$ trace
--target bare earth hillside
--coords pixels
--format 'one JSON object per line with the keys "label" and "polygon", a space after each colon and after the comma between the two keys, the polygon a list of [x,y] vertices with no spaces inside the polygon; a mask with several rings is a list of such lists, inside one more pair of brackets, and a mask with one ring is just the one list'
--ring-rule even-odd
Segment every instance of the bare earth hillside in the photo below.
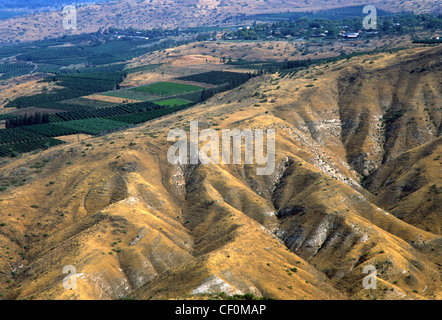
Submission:
{"label": "bare earth hillside", "polygon": [[[356,58],[314,67],[296,74],[270,74],[254,78],[238,88],[215,96],[204,103],[128,130],[55,147],[40,153],[24,156],[1,166],[0,180],[11,182],[12,187],[0,193],[0,289],[3,299],[118,299],[128,297],[140,299],[201,298],[210,293],[243,294],[247,293],[277,299],[441,299],[441,164],[441,46],[437,46]],[[168,132],[174,128],[188,129],[191,120],[200,120],[200,128],[227,129],[276,129],[276,169],[271,176],[257,176],[255,165],[172,165],[167,162]],[[77,290],[64,290],[62,267],[72,265],[78,272]],[[373,265],[377,270],[377,289],[363,289],[363,267]]]}

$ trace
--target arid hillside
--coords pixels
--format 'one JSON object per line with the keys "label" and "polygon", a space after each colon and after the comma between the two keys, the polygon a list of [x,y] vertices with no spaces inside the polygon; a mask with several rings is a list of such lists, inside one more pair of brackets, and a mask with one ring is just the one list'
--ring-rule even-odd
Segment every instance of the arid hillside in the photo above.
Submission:
{"label": "arid hillside", "polygon": [[[0,292],[2,299],[139,299],[202,298],[223,292],[228,295],[252,293],[256,296],[282,299],[441,299],[441,167],[442,163],[441,112],[441,45],[359,57],[315,66],[297,73],[269,74],[254,78],[233,90],[216,95],[204,103],[127,130],[55,147],[39,153],[25,155],[0,165],[0,179],[12,186],[0,194]],[[170,130],[180,128],[188,131],[192,120],[198,120],[200,129],[276,129],[276,165],[272,175],[257,176],[257,165],[171,165],[167,159],[167,152],[172,143],[166,140]],[[364,269],[369,264],[377,269],[377,289],[363,289]],[[77,272],[77,289],[63,289],[64,266],[74,266]]]}
{"label": "arid hillside", "polygon": [[378,8],[392,12],[413,12],[417,13],[434,12],[440,12],[441,8],[440,0],[409,0],[369,1],[365,0],[353,1],[330,0],[325,2],[318,0],[309,1],[297,0],[262,0],[258,1],[240,0],[227,1],[217,0],[117,0],[83,6],[78,8],[78,14],[77,31],[66,31],[63,27],[63,21],[64,17],[62,11],[55,11],[22,16],[0,21],[0,39],[3,41],[32,40],[61,36],[70,32],[74,33],[95,32],[100,27],[116,27],[153,28],[157,27],[166,28],[174,28],[193,27],[205,25],[218,26],[227,26],[240,16],[267,13],[316,11],[350,6],[367,5],[374,5]]}

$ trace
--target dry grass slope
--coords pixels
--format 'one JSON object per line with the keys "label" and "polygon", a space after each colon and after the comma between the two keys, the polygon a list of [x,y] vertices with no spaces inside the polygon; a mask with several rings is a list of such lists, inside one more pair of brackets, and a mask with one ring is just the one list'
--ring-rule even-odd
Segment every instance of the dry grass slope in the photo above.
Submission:
{"label": "dry grass slope", "polygon": [[[23,156],[2,166],[0,179],[24,183],[0,193],[0,290],[3,299],[116,299],[127,297],[143,299],[204,298],[210,293],[248,293],[278,299],[441,299],[440,204],[440,106],[440,46],[377,55],[375,64],[363,63],[364,57],[313,67],[308,74],[303,71],[292,77],[276,74],[255,78],[238,88],[213,97],[205,103],[128,130],[69,144],[36,154]],[[276,128],[276,170],[272,176],[257,176],[255,165],[169,165],[166,156],[170,143],[165,139],[170,128],[187,128],[190,120],[197,120],[211,128]],[[378,289],[362,289],[363,267],[369,264],[377,267]],[[65,290],[62,285],[64,265],[74,265],[78,273],[77,290]],[[384,127],[381,120],[399,107],[406,112]]]}

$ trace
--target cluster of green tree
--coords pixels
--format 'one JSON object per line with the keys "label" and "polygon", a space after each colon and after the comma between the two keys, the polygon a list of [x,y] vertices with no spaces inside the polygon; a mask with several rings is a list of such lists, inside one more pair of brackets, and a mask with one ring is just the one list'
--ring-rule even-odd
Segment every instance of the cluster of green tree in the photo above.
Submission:
{"label": "cluster of green tree", "polygon": [[0,157],[15,157],[22,153],[34,151],[40,149],[47,149],[53,146],[63,144],[63,141],[52,138],[46,138],[41,139],[37,139],[23,142],[19,142],[6,144],[0,144]]}
{"label": "cluster of green tree", "polygon": [[127,125],[129,124],[105,118],[96,118],[92,119],[75,120],[63,122],[59,123],[59,125],[67,128],[75,130],[78,132],[88,134],[96,135],[104,133],[107,133],[123,129],[129,126]]}
{"label": "cluster of green tree", "polygon": [[194,103],[202,101],[201,100],[201,96],[202,92],[200,89],[199,91],[195,91],[177,95],[172,98],[176,99],[180,99],[190,101]]}
{"label": "cluster of green tree", "polygon": [[254,73],[249,72],[245,73],[224,71],[210,71],[208,72],[186,76],[177,79],[186,81],[190,81],[215,85],[219,86],[215,88],[207,88],[202,90],[201,95],[199,101],[204,101],[208,99],[218,93],[225,91],[230,90],[239,86],[246,82],[250,79],[261,74],[260,72]]}
{"label": "cluster of green tree", "polygon": [[61,122],[94,118],[106,118],[115,116],[147,112],[163,108],[164,107],[150,102],[140,102],[138,103],[124,104],[111,107],[99,108],[86,108],[74,109],[64,112],[60,112],[53,114],[43,114],[37,113],[34,115],[17,116],[12,118],[6,119],[6,128],[12,128],[29,126],[37,124],[43,124],[57,122]]}
{"label": "cluster of green tree", "polygon": [[27,131],[30,131],[48,137],[57,137],[67,135],[71,135],[81,133],[78,130],[61,125],[61,123],[45,123],[47,124],[42,124],[26,126],[21,129],[23,129]]}
{"label": "cluster of green tree", "polygon": [[47,137],[46,135],[33,132],[19,128],[12,128],[8,129],[0,130],[0,157],[9,156],[16,156],[20,153],[27,152],[42,148],[45,148],[62,143],[61,141]]}
{"label": "cluster of green tree", "polygon": [[1,73],[0,79],[4,80],[15,77],[28,74],[34,69],[34,65],[27,63],[6,63],[4,64],[0,64],[0,75]]}
{"label": "cluster of green tree", "polygon": [[[62,113],[57,116],[50,115],[50,121],[58,121],[56,122],[37,124],[31,124],[18,128],[11,128],[0,130],[0,157],[10,156],[14,157],[22,153],[47,148],[64,142],[52,138],[64,135],[84,133],[97,135],[123,129],[139,123],[147,121],[187,108],[189,105],[166,107],[147,102],[119,106],[121,112],[125,107],[127,113],[115,112],[118,108],[103,110],[97,109],[97,114],[90,114],[90,118],[72,120],[76,117],[66,117],[63,119],[58,116],[69,114],[69,112]],[[71,116],[76,115],[71,112]]]}
{"label": "cluster of green tree", "polygon": [[43,62],[51,62],[51,61],[55,62],[58,60],[63,60],[67,58],[73,57],[78,58],[89,56],[90,54],[89,52],[85,52],[78,47],[71,46],[67,47],[42,48],[36,48],[32,50],[32,49],[25,53],[21,54],[17,56],[17,60],[27,61],[31,61],[36,63]]}
{"label": "cluster of green tree", "polygon": [[9,102],[6,107],[25,108],[36,106],[40,106],[60,101],[77,98],[83,96],[95,93],[118,89],[125,76],[125,73],[119,72],[114,73],[98,74],[80,73],[65,75],[47,77],[45,81],[50,82],[54,82],[62,88],[50,93],[43,93],[27,96],[19,97]]}
{"label": "cluster of green tree", "polygon": [[138,29],[131,27],[122,29],[122,28],[111,27],[107,28],[99,28],[95,34],[101,36],[105,35],[109,35],[129,38],[141,38],[158,39],[167,37],[171,37],[183,35],[184,33],[190,35],[194,35],[196,41],[205,41],[211,38],[213,39],[216,37],[217,31],[207,31],[201,30],[197,28],[191,28],[183,30],[178,28],[170,29],[155,28],[151,29]]}
{"label": "cluster of green tree", "polygon": [[28,50],[18,55],[17,59],[23,61],[31,61],[35,63],[52,65],[57,66],[67,66],[77,64],[94,65],[105,65],[109,63],[122,62],[142,54],[146,52],[146,48],[140,48],[140,46],[153,42],[151,40],[141,39],[125,38],[121,39],[108,37],[104,36],[100,37],[91,35],[84,37],[87,43],[79,43],[73,46],[28,48]]}
{"label": "cluster of green tree", "polygon": [[203,102],[209,99],[218,93],[222,92],[223,90],[219,87],[217,88],[212,88],[204,89],[201,93],[200,101]]}
{"label": "cluster of green tree", "polygon": [[188,105],[182,105],[180,106],[174,106],[165,108],[157,109],[145,112],[136,113],[124,115],[117,116],[108,118],[109,119],[130,124],[137,124],[151,120],[162,116],[182,110],[190,106]]}
{"label": "cluster of green tree", "polygon": [[413,43],[430,44],[437,44],[442,43],[442,39],[416,39],[412,41],[414,42]]}
{"label": "cluster of green tree", "polygon": [[0,145],[27,141],[45,138],[45,136],[34,133],[24,130],[21,128],[14,128],[10,129],[6,129],[0,130]]}
{"label": "cluster of green tree", "polygon": [[253,74],[249,72],[247,73],[234,72],[224,71],[210,71],[208,72],[191,75],[178,78],[178,79],[186,81],[190,81],[215,85],[229,84],[233,87],[238,86],[252,78]]}
{"label": "cluster of green tree", "polygon": [[31,42],[22,42],[11,44],[5,45],[0,47],[0,57],[16,56],[37,50],[47,49],[51,47],[63,47],[68,43],[72,46],[84,46],[93,42],[97,37],[90,34],[85,33],[77,35],[64,35],[60,37],[56,38],[52,38],[40,40],[36,40]]}
{"label": "cluster of green tree", "polygon": [[[34,119],[42,119],[38,116],[33,118],[28,116],[19,118],[21,120],[16,124],[23,125],[21,128],[11,127],[0,131],[0,157],[11,156],[16,156],[21,153],[28,152],[39,149],[47,148],[63,142],[52,138],[59,136],[71,134],[85,133],[94,135],[123,129],[134,124],[149,120],[174,112],[188,106],[172,107],[163,107],[149,103],[148,107],[145,102],[143,107],[136,108],[136,105],[128,109],[126,114],[115,112],[109,112],[110,110],[105,110],[108,112],[101,113],[101,117],[72,120],[71,118],[61,119],[57,117],[54,119],[52,114],[50,118],[60,122],[50,123],[43,123]],[[124,118],[118,119],[123,116]]]}
{"label": "cluster of green tree", "polygon": [[55,102],[77,98],[86,95],[93,93],[89,90],[81,91],[74,91],[67,88],[62,89],[58,89],[53,92],[49,93],[41,93],[33,95],[19,97],[7,103],[7,107],[16,108],[26,108],[36,106],[40,107],[46,104]]}
{"label": "cluster of green tree", "polygon": [[[60,66],[53,65],[49,64],[39,64],[36,72],[53,74],[56,75],[67,75],[79,73],[86,73],[90,74],[103,73],[110,73],[121,72],[124,68],[126,64],[121,63],[117,64],[106,65],[102,66],[90,65],[88,67],[72,69],[70,68],[60,68]],[[125,70],[124,73],[128,73]]]}
{"label": "cluster of green tree", "polygon": [[25,52],[30,49],[28,47],[23,44],[16,44],[12,45],[8,45],[0,46],[0,58],[8,57],[18,55]]}
{"label": "cluster of green tree", "polygon": [[302,68],[308,68],[311,64],[311,59],[306,59],[308,60],[300,60],[288,61],[284,63],[286,65],[282,67],[285,69]]}
{"label": "cluster of green tree", "polygon": [[[359,17],[355,17],[339,19],[329,19],[321,18],[311,19],[304,17],[296,20],[290,21],[283,20],[272,23],[265,23],[255,24],[250,27],[239,28],[223,35],[224,39],[247,40],[280,39],[291,37],[306,38],[318,36],[322,36],[329,39],[336,39],[341,31],[345,31],[356,32],[363,29],[363,23],[364,15]],[[392,15],[380,16],[377,21],[378,26],[377,30],[379,35],[397,35],[406,34],[418,30],[434,30],[438,28],[442,25],[442,14],[435,15],[431,14],[415,14],[408,13]],[[364,36],[374,36],[369,31]]]}
{"label": "cluster of green tree", "polygon": [[50,119],[51,122],[58,122],[94,118],[106,118],[115,116],[145,112],[151,111],[164,108],[151,102],[145,102],[133,103],[114,106],[115,107],[99,108],[95,109],[93,108],[81,110],[74,110],[66,112],[62,112],[54,114]]}
{"label": "cluster of green tree", "polygon": [[118,28],[113,26],[108,28],[99,28],[96,34],[99,35],[114,35],[130,37],[141,37],[156,38],[168,36],[179,36],[182,32],[178,28],[172,29],[152,28],[154,29],[137,29],[132,27],[124,28]]}
{"label": "cluster of green tree", "polygon": [[12,118],[6,120],[5,126],[7,129],[37,124],[49,123],[49,114],[47,114],[35,113],[35,114],[19,116]]}
{"label": "cluster of green tree", "polygon": [[2,113],[4,114],[0,114],[0,120],[4,120],[13,119],[17,117],[18,117],[18,115],[10,113]]}
{"label": "cluster of green tree", "polygon": [[[152,38],[147,39],[142,36],[118,36],[108,32],[104,33],[86,34],[59,37],[61,38],[35,41],[27,44],[22,43],[0,47],[0,58],[16,56],[20,63],[13,64],[7,63],[0,64],[0,72],[6,70],[12,74],[22,75],[31,72],[37,64],[36,72],[50,73],[59,75],[77,72],[72,66],[84,66],[80,72],[95,73],[99,72],[103,73],[120,71],[125,67],[124,63],[137,56],[147,53],[189,43],[192,39],[177,41],[166,37],[178,31],[155,29],[142,31],[151,34]],[[110,29],[114,32],[123,32],[127,29]],[[137,33],[141,31],[127,31],[128,34]],[[90,70],[88,69],[105,69],[109,70]],[[72,46],[64,46],[69,42]]]}
{"label": "cluster of green tree", "polygon": [[404,34],[418,29],[427,30],[433,30],[440,29],[442,25],[442,14],[435,15],[427,13],[429,14],[400,14],[392,16],[388,16],[380,18],[380,30],[386,34]]}
{"label": "cluster of green tree", "polygon": [[[0,57],[15,55],[22,61],[21,66],[36,66],[53,74],[47,77],[44,81],[63,87],[50,93],[46,91],[35,95],[21,97],[9,102],[7,106],[19,108],[36,107],[67,110],[54,114],[37,114],[30,116],[5,115],[7,129],[0,131],[1,155],[15,156],[19,153],[47,147],[61,142],[52,138],[58,136],[83,132],[93,134],[108,132],[153,119],[186,108],[191,104],[171,106],[162,106],[149,102],[145,102],[100,108],[85,107],[66,101],[94,93],[118,89],[121,82],[127,74],[124,63],[107,65],[108,62],[115,62],[114,57],[123,61],[128,59],[126,50],[131,50],[131,45],[138,47],[143,39],[114,40],[110,34],[106,36],[101,35],[82,35],[37,41],[28,45],[21,44],[0,49]],[[175,97],[190,101],[204,101],[216,93],[237,87],[258,74],[227,72],[220,72],[200,75],[197,80],[215,84],[218,88],[184,93]],[[159,42],[154,42],[140,50],[144,52],[159,50],[187,43],[192,40],[178,42],[171,39]],[[83,61],[88,67],[78,69],[60,68],[60,66]],[[73,47],[55,47],[67,41],[72,41]],[[199,40],[203,40],[211,34],[205,33]],[[91,66],[93,59],[97,59],[96,66]],[[38,140],[44,142],[32,143]],[[155,32],[150,35],[156,36]]]}

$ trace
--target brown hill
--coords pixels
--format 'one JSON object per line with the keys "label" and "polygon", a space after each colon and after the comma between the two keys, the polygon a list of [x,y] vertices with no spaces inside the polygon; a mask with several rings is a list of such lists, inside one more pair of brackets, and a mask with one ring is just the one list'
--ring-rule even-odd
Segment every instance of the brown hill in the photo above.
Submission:
{"label": "brown hill", "polygon": [[374,202],[397,217],[408,223],[427,231],[441,235],[440,212],[442,211],[441,202],[442,187],[440,183],[442,181],[440,165],[442,164],[441,160],[441,137],[424,145],[411,150],[403,154],[393,161],[381,167],[375,172],[364,182],[364,186],[375,194]]}
{"label": "brown hill", "polygon": [[[358,58],[314,67],[296,74],[275,74],[254,78],[237,89],[220,94],[197,106],[125,131],[94,138],[23,157],[3,165],[0,179],[17,186],[0,193],[0,291],[3,299],[115,299],[126,297],[142,299],[201,298],[210,293],[251,293],[276,299],[441,299],[440,210],[440,121],[441,71],[440,46]],[[193,119],[213,129],[276,129],[276,170],[271,176],[256,176],[256,165],[170,165],[167,160],[167,135],[171,128],[187,128]],[[76,290],[63,289],[63,268],[66,264],[74,266],[78,273]],[[368,264],[377,268],[377,289],[363,289],[364,268]],[[395,110],[404,110],[398,117]]]}

